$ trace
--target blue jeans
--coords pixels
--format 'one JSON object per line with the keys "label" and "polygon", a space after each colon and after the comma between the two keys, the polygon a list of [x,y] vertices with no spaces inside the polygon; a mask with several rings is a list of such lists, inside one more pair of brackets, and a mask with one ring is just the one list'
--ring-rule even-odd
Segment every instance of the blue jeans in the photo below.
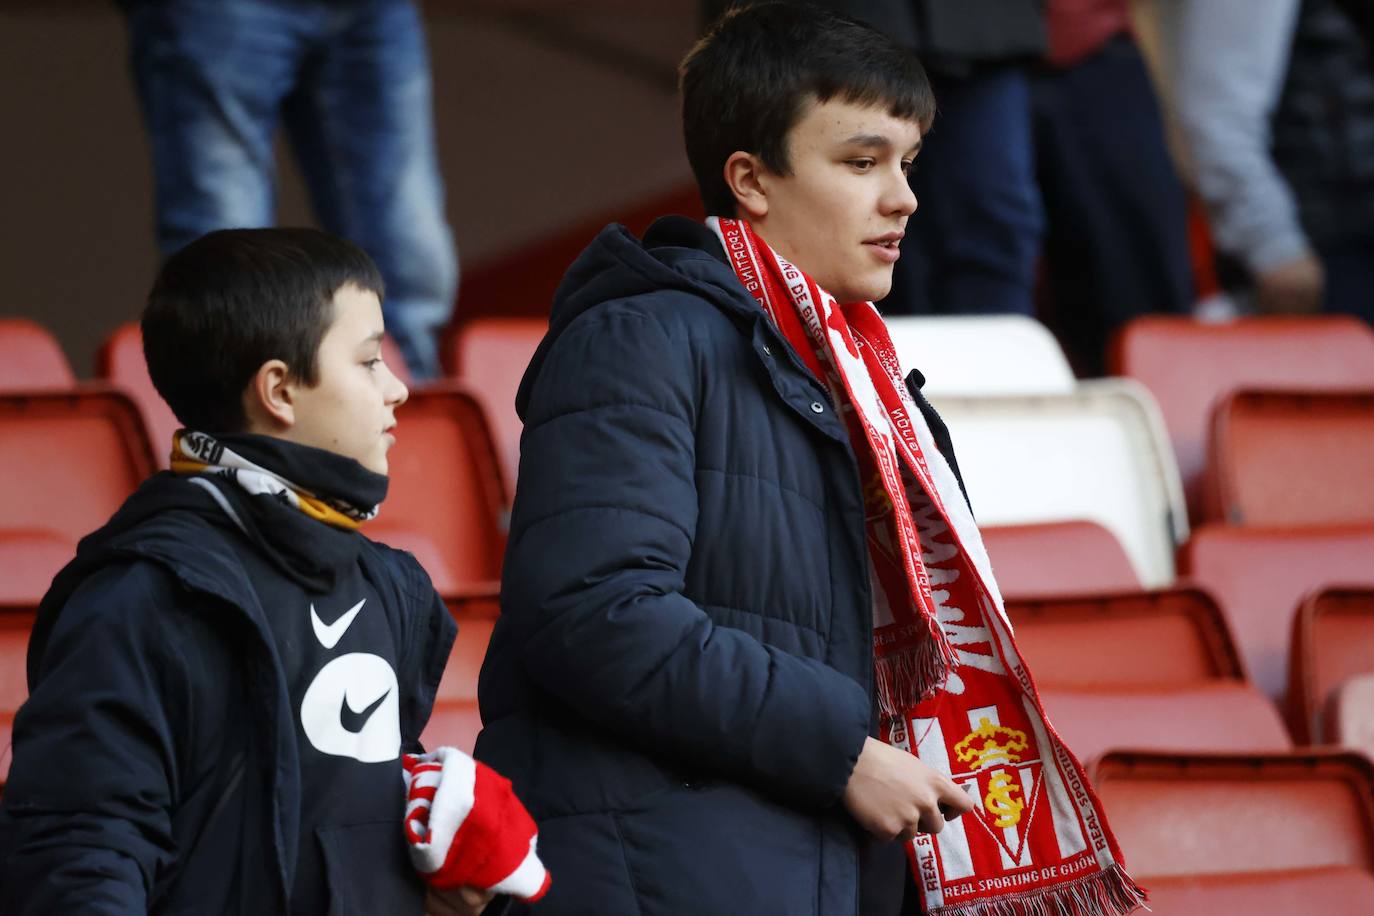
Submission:
{"label": "blue jeans", "polygon": [[165,254],[216,228],[272,226],[276,207],[273,139],[279,121],[284,124],[322,227],[359,244],[376,260],[387,284],[383,315],[416,377],[430,378],[440,373],[436,336],[452,314],[459,268],[451,232],[444,215],[443,188],[436,161],[429,68],[422,22],[412,0],[135,0],[130,10],[132,68],[150,139],[155,179],[158,245]]}
{"label": "blue jeans", "polygon": [[934,80],[938,113],[913,169],[912,182],[919,209],[911,216],[896,268],[892,293],[881,305],[889,314],[937,314],[1034,313],[1033,291],[1045,217],[1035,179],[1029,80],[1022,69],[1010,66],[983,71],[966,79]]}

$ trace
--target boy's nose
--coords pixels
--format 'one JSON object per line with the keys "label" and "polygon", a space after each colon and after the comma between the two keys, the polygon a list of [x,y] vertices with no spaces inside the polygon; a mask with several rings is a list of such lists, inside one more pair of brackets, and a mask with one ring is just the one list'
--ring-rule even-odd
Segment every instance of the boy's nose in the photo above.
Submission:
{"label": "boy's nose", "polygon": [[408,387],[387,367],[387,373],[389,377],[389,383],[386,392],[386,404],[398,406],[408,400],[409,392]]}
{"label": "boy's nose", "polygon": [[909,216],[917,210],[918,202],[907,176],[900,175],[895,177],[888,189],[884,203],[886,204],[886,212]]}

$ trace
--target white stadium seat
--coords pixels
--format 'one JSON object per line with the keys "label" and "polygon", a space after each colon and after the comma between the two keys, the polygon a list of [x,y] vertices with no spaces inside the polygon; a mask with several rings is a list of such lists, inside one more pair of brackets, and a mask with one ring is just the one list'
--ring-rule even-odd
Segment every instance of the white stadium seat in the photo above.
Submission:
{"label": "white stadium seat", "polygon": [[923,390],[927,396],[1062,393],[1074,391],[1075,379],[1065,355],[1050,330],[1031,317],[1015,315],[949,317],[894,317],[885,319],[901,364],[907,370],[918,368],[927,380]]}
{"label": "white stadium seat", "polygon": [[1177,465],[1155,403],[1143,385],[1124,378],[1083,381],[1073,391],[1055,394],[933,397],[933,402],[949,426],[958,459],[979,525],[1008,525],[1082,519],[1100,523],[1118,538],[1145,588],[1164,587],[1175,580],[1174,551],[1188,536],[1187,519]]}

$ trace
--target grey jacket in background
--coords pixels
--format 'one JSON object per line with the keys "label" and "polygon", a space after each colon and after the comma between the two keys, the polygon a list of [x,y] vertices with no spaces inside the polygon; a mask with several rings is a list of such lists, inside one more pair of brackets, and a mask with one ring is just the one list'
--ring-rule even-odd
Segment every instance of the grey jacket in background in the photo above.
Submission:
{"label": "grey jacket in background", "polygon": [[1272,119],[1280,101],[1300,0],[1158,0],[1157,4],[1173,86],[1173,98],[1195,188],[1207,206],[1212,233],[1218,248],[1241,259],[1253,271],[1264,271],[1309,253],[1309,243],[1301,225],[1295,196],[1271,155]]}

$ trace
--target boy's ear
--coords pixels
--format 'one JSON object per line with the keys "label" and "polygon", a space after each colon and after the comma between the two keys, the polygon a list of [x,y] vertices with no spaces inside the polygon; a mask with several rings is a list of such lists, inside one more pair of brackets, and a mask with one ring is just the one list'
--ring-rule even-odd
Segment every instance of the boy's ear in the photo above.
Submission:
{"label": "boy's ear", "polygon": [[251,431],[269,433],[293,426],[295,422],[295,402],[294,395],[296,387],[286,363],[279,359],[272,359],[262,364],[250,381],[244,393],[244,409]]}
{"label": "boy's ear", "polygon": [[767,215],[768,203],[765,173],[766,168],[756,155],[737,150],[727,160],[724,167],[724,177],[736,200],[738,217],[757,221]]}

